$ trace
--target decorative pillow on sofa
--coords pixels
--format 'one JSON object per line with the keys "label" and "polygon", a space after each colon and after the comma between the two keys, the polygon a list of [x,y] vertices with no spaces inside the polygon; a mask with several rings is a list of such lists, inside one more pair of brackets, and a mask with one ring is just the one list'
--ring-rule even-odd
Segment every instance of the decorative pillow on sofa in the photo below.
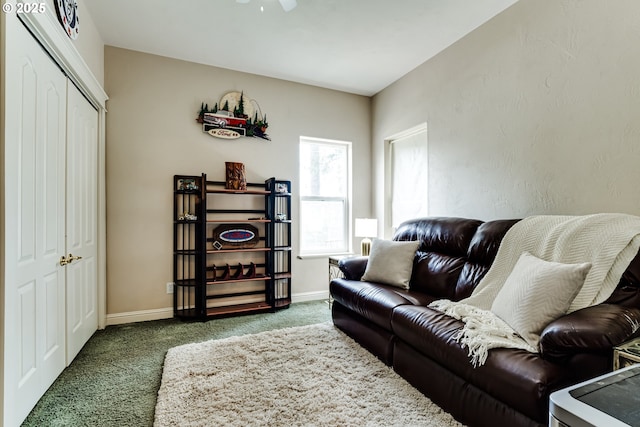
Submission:
{"label": "decorative pillow on sofa", "polygon": [[369,257],[364,274],[361,280],[375,282],[385,284],[402,288],[409,289],[409,283],[412,273],[415,255],[420,243],[419,241],[394,241],[374,239],[371,246]]}
{"label": "decorative pillow on sofa", "polygon": [[530,345],[537,348],[540,334],[546,325],[565,314],[573,300],[580,290],[591,267],[591,263],[573,264],[565,264],[546,261],[538,258],[525,251],[520,257],[492,304],[491,311],[503,320],[510,326]]}

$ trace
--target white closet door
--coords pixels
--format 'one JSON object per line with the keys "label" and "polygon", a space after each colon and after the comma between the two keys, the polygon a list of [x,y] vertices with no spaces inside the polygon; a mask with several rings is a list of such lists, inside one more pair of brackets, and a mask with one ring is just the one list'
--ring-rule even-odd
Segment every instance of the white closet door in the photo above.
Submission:
{"label": "white closet door", "polygon": [[5,125],[5,245],[4,402],[4,426],[19,425],[42,395],[65,367],[65,268],[58,263],[65,250],[65,138],[66,112],[66,78],[41,47],[19,23],[15,38],[6,47],[7,75],[6,95],[7,117]]}
{"label": "white closet door", "polygon": [[97,179],[98,113],[73,84],[69,81],[67,101],[67,223],[67,254],[79,258],[67,266],[66,288],[67,292],[67,359],[69,364],[82,347],[97,329],[98,324],[97,271],[97,206],[98,186]]}

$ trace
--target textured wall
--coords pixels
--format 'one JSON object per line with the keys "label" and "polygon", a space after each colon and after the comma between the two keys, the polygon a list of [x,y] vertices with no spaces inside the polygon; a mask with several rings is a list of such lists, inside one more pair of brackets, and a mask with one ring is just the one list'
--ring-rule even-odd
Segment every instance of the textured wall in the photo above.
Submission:
{"label": "textured wall", "polygon": [[[429,196],[430,215],[460,216],[490,219],[538,214],[580,214],[611,211],[640,214],[640,12],[640,2],[633,0],[522,0],[375,96],[373,102],[374,188],[384,188],[385,137],[427,121],[429,141]],[[385,208],[384,195],[379,191],[375,195],[376,214],[382,219]]]}
{"label": "textured wall", "polygon": [[[229,161],[245,162],[248,182],[261,182],[272,176],[291,180],[295,195],[293,202],[293,218],[298,219],[298,147],[300,135],[349,141],[353,143],[354,186],[359,190],[354,193],[353,216],[370,216],[370,98],[151,55],[107,46],[105,50],[105,88],[109,96],[107,120],[107,314],[113,314],[171,307],[171,297],[165,293],[165,283],[172,281],[172,242],[173,206],[172,179],[174,174],[206,174],[210,180],[225,180],[224,162]],[[203,100],[211,106],[231,90],[242,91],[259,103],[270,124],[268,131],[272,141],[249,138],[228,141],[217,139],[205,134],[195,120]],[[328,291],[328,258],[298,260],[298,221],[294,225],[293,295]]]}

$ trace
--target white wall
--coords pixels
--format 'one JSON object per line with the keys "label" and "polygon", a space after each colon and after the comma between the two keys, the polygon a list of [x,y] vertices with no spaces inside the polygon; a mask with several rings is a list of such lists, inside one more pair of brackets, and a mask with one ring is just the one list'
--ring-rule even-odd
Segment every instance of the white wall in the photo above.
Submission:
{"label": "white wall", "polygon": [[[107,313],[113,316],[140,311],[161,310],[171,307],[171,296],[165,293],[165,283],[172,281],[172,179],[174,174],[207,174],[210,180],[224,180],[224,161],[244,162],[249,182],[262,182],[271,176],[292,181],[295,196],[293,206],[294,232],[294,259],[298,252],[298,151],[299,135],[349,141],[353,142],[354,174],[354,216],[370,216],[370,98],[223,69],[107,46],[105,50],[105,87],[109,96],[107,122],[107,281]],[[249,138],[227,141],[214,138],[204,133],[195,119],[203,101],[211,106],[231,90],[241,91],[258,102],[268,119],[271,141]],[[328,294],[328,262],[325,258],[293,260],[293,296]]]}
{"label": "white wall", "polygon": [[640,55],[640,2],[633,0],[522,0],[373,97],[372,125],[374,168],[375,210],[379,219],[384,213],[383,189],[385,156],[384,138],[423,122],[428,122],[429,154],[429,215],[473,217],[486,220],[540,214],[581,214],[610,211],[640,214]]}
{"label": "white wall", "polygon": [[[88,67],[101,85],[104,86],[104,43],[96,27],[92,17],[85,6],[86,0],[76,0],[78,5],[78,13],[80,25],[79,29],[80,31],[78,38],[72,41],[73,44],[83,58]],[[55,20],[56,18],[55,0],[46,0],[47,8],[51,13]]]}

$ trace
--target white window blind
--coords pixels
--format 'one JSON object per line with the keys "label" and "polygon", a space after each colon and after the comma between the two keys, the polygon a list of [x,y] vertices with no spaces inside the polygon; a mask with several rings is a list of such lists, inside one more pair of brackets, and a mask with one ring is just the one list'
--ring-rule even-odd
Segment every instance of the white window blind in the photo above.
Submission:
{"label": "white window blind", "polygon": [[399,137],[390,141],[391,155],[391,224],[393,228],[398,227],[403,221],[428,215],[428,166],[427,133],[425,128],[417,132],[413,132],[405,136]]}

